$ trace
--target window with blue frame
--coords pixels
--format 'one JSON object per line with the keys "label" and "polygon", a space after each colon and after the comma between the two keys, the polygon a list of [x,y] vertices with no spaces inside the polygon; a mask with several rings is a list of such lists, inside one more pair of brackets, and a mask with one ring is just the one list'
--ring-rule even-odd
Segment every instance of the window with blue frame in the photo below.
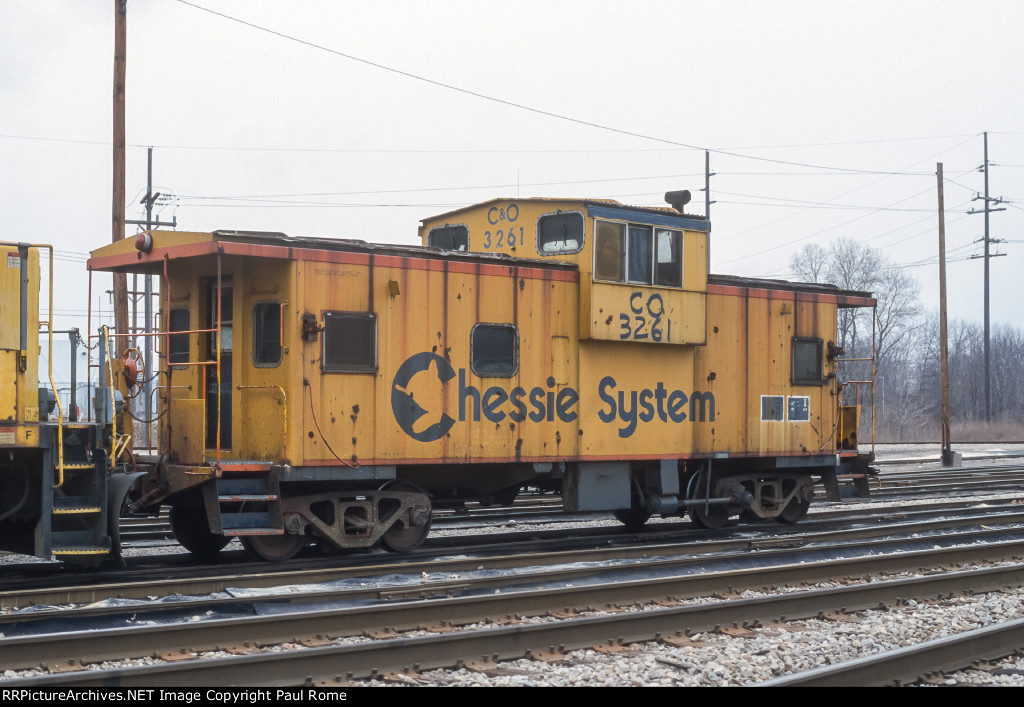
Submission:
{"label": "window with blue frame", "polygon": [[651,241],[652,233],[650,227],[631,225],[628,228],[627,273],[627,281],[632,283],[651,284],[652,264],[652,254]]}
{"label": "window with blue frame", "polygon": [[622,282],[681,288],[683,283],[682,231],[642,225],[595,221],[595,234],[594,279],[599,281]]}

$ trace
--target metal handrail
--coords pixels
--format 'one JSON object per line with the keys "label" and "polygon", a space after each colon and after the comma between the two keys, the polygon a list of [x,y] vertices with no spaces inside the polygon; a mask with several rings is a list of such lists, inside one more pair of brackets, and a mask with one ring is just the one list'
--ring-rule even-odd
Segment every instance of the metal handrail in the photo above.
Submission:
{"label": "metal handrail", "polygon": [[114,388],[110,347],[109,342],[109,332],[107,326],[103,325],[101,328],[103,333],[103,343],[107,367],[108,376],[107,385],[110,391],[111,425],[111,443],[110,468],[112,471],[115,467],[117,449],[118,445],[117,440],[117,431],[115,397]]}
{"label": "metal handrail", "polygon": [[[221,402],[220,387],[222,318],[221,303],[223,274],[220,254],[218,254],[217,283],[217,316],[216,327],[204,329],[192,329],[177,331],[166,330],[161,332],[142,332],[110,333],[104,325],[104,335],[105,339],[123,337],[164,337],[164,350],[169,350],[169,337],[178,334],[216,334],[216,358],[208,361],[166,363],[168,372],[173,368],[201,367],[216,366],[218,398],[217,403],[216,460],[219,466],[221,455]],[[165,252],[163,260],[163,275],[165,308],[166,316],[170,315],[171,285],[168,271],[169,257]],[[170,378],[168,374],[167,379],[165,400],[167,405],[171,405]],[[91,322],[92,271],[90,269],[89,286],[89,321]],[[90,358],[88,368],[90,372],[93,365]]]}
{"label": "metal handrail", "polygon": [[871,441],[872,455],[875,451],[875,425],[876,421],[875,404],[876,365],[877,361],[876,353],[877,323],[877,307],[872,307],[872,348],[870,357],[846,358],[836,358],[836,363],[853,362],[871,362],[871,378],[867,380],[855,380],[843,381],[841,385],[855,385],[855,404],[860,406],[860,385],[871,385]]}

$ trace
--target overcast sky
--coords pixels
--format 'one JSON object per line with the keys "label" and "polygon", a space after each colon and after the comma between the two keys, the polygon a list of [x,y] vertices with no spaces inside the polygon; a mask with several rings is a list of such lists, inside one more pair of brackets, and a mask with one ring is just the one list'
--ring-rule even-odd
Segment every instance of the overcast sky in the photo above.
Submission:
{"label": "overcast sky", "polygon": [[[992,322],[1024,327],[1024,90],[1024,2],[858,2],[522,1],[412,1],[128,0],[127,103],[127,218],[143,218],[147,146],[153,146],[155,189],[165,195],[158,218],[177,219],[179,230],[247,229],[415,244],[419,219],[474,202],[502,196],[601,197],[639,205],[661,205],[664,191],[687,188],[694,192],[693,213],[703,214],[704,149],[712,149],[712,270],[745,276],[791,277],[790,258],[803,244],[845,237],[872,245],[919,280],[924,308],[938,309],[936,162],[944,162],[951,318],[982,320],[980,240],[985,217],[966,213],[982,208],[983,131],[989,132],[990,195],[1008,200],[990,219],[1000,257],[992,260]],[[85,326],[85,254],[110,241],[114,0],[0,0],[0,240],[53,243],[58,253],[57,327]],[[108,281],[96,279],[92,298],[109,312]]]}

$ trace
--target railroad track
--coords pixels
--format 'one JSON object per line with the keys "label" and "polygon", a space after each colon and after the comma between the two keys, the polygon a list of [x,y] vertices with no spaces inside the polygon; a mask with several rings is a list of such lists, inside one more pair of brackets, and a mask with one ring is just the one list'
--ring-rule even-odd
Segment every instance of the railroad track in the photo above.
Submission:
{"label": "railroad track", "polygon": [[[628,616],[653,612],[616,611],[598,618],[571,616],[572,612],[655,601],[672,602],[753,588],[763,591],[783,585],[795,586],[843,576],[860,577],[914,567],[931,568],[952,562],[975,562],[1024,555],[1024,539],[1017,510],[1011,503],[1005,513],[959,520],[989,527],[968,529],[948,538],[954,546],[941,549],[935,537],[919,538],[925,548],[909,553],[905,539],[899,541],[900,551],[872,557],[883,548],[880,539],[852,538],[864,530],[847,530],[845,552],[859,545],[857,557],[839,557],[823,552],[823,532],[800,538],[722,539],[723,545],[701,557],[687,556],[686,549],[674,548],[680,557],[641,563],[644,577],[581,585],[582,576],[612,571],[591,566],[576,573],[535,568],[529,576],[506,576],[503,584],[487,578],[454,578],[428,586],[350,593],[350,606],[328,610],[296,611],[297,603],[274,606],[275,597],[264,597],[262,612],[275,611],[275,615],[187,623],[177,626],[97,630],[60,636],[56,642],[44,636],[0,639],[0,665],[54,664],[72,655],[84,662],[157,652],[167,660],[185,660],[193,684],[296,684],[296,665],[304,665],[301,682],[329,682],[361,679],[392,672],[480,663],[483,656],[504,658],[528,655],[563,660],[564,652],[593,642],[624,644],[651,639],[651,628],[643,622],[657,622],[659,637],[685,642],[687,635],[724,626],[740,626],[783,616],[787,619],[870,605],[868,589],[885,583],[874,582],[855,592],[824,594],[803,592],[805,604],[792,604],[800,591],[764,599],[755,613],[746,613],[744,602],[724,598],[692,608],[658,609],[656,619]],[[21,685],[93,684],[94,680],[123,685],[150,684],[174,685],[180,666],[163,662],[159,665],[33,677]],[[1017,569],[992,569],[989,575],[967,572],[964,578],[888,585],[908,596],[938,596],[961,587],[1019,586]],[[454,626],[490,618],[555,615],[567,611],[571,619],[547,629],[519,622],[513,629],[492,626],[484,631],[453,631]],[[299,652],[308,659],[295,662],[292,651],[187,662],[202,651],[218,648],[244,653],[256,645],[293,645],[297,642],[310,647]],[[757,550],[756,556],[769,566],[726,569],[740,547]],[[916,526],[902,525],[903,536],[928,532],[919,518]],[[442,633],[394,635],[397,630],[422,630],[428,626]],[[392,630],[391,639],[370,641],[363,634],[381,635],[383,626]],[[637,561],[627,556],[617,572]],[[539,589],[524,589],[524,584],[547,584]],[[595,561],[600,568],[610,564],[606,558]],[[552,643],[550,631],[563,637]],[[195,611],[208,610],[196,603]]]}
{"label": "railroad track", "polygon": [[[933,598],[969,591],[977,593],[1024,585],[1024,564],[1013,565],[743,598],[728,598],[685,604],[672,592],[651,591],[649,581],[607,584],[584,589],[527,591],[512,600],[496,595],[435,600],[427,605],[436,609],[424,615],[424,602],[267,616],[257,622],[250,618],[134,629],[65,634],[47,644],[46,638],[6,639],[5,662],[35,651],[65,662],[67,655],[80,655],[85,662],[155,653],[162,662],[121,668],[81,671],[63,662],[54,674],[7,681],[11,687],[61,686],[168,686],[245,684],[250,685],[326,685],[401,673],[470,666],[477,670],[497,667],[497,661],[514,659],[561,660],[571,651],[598,646],[613,648],[651,640],[684,646],[694,634],[731,628],[740,631],[774,622],[827,617],[842,621],[854,612],[906,601],[906,597]],[[762,569],[746,579],[761,588],[795,579],[783,568]],[[830,684],[888,683],[891,679],[869,671],[856,678],[850,672]],[[482,619],[491,620],[486,627],[460,630],[457,625]],[[976,656],[961,653],[957,664],[943,663],[950,667],[967,667]],[[820,576],[836,577],[835,563],[821,563]],[[287,646],[287,650],[255,652],[255,645]],[[640,602],[660,600],[658,608],[635,611]],[[524,612],[560,620],[523,621]],[[202,656],[204,650],[237,653],[229,657]],[[595,604],[603,610],[588,617],[573,613],[594,610]],[[717,579],[736,586],[736,575]],[[932,557],[930,561],[949,562],[948,557]]]}
{"label": "railroad track", "polygon": [[[887,459],[874,462],[884,470],[872,483],[872,492],[915,494],[949,490],[954,487],[964,491],[977,490],[1024,487],[1024,464],[990,465],[971,465],[954,468],[931,467],[929,459]],[[464,508],[435,510],[433,522],[438,529],[453,526],[472,527],[474,523],[487,524],[547,517],[562,511],[561,499],[548,494],[523,494],[509,507],[469,504]],[[167,510],[163,509],[157,517],[123,518],[121,525],[122,539],[128,547],[165,540],[173,544],[173,534],[170,529]],[[987,455],[977,459],[1020,458],[1020,454]],[[890,468],[898,466],[925,466],[925,468],[905,469]],[[826,495],[820,486],[817,494],[820,500]],[[586,519],[586,516],[566,516],[571,520]]]}
{"label": "railroad track", "polygon": [[[123,685],[174,684],[177,665],[193,676],[187,684],[340,684],[398,673],[405,682],[419,683],[421,671],[469,665],[489,673],[502,673],[493,660],[529,656],[535,659],[562,661],[573,647],[603,646],[606,651],[626,650],[623,646],[650,639],[683,645],[697,632],[752,626],[774,619],[744,615],[730,595],[746,587],[771,592],[775,586],[793,587],[839,577],[865,577],[915,566],[937,568],[951,564],[1024,557],[1020,497],[900,505],[900,496],[877,495],[865,504],[818,506],[800,526],[733,526],[714,534],[693,530],[684,523],[661,523],[634,534],[618,526],[583,529],[576,540],[567,541],[563,531],[537,530],[546,526],[545,514],[506,517],[501,521],[526,529],[496,536],[481,536],[467,544],[465,537],[432,537],[426,555],[475,547],[484,553],[460,566],[451,556],[400,558],[382,554],[391,564],[372,568],[371,556],[324,558],[323,562],[353,561],[366,567],[331,568],[337,578],[349,573],[348,580],[372,577],[374,572],[404,573],[414,579],[417,572],[430,581],[330,592],[288,588],[284,596],[226,597],[205,603],[191,600],[133,607],[137,613],[222,612],[224,605],[243,605],[237,631],[222,619],[186,623],[183,628],[146,628],[92,630],[82,642],[90,648],[72,651],[72,634],[65,634],[47,647],[47,635],[14,637],[12,617],[0,617],[0,630],[10,637],[0,638],[0,665],[49,666],[59,672],[0,682],[21,685],[91,685],[95,679]],[[225,577],[211,581],[185,576],[179,586],[167,583],[167,568],[153,570],[164,574],[161,582],[102,587],[63,588],[49,595],[35,591],[35,602],[90,601],[116,595],[150,597],[178,590],[216,591],[216,585],[264,587],[285,582],[329,581],[321,568],[299,569],[299,576],[267,576],[263,565],[250,576],[236,570],[243,565],[231,567]],[[966,664],[954,666],[940,659],[941,650],[912,660],[894,650],[893,669],[865,668],[863,673],[837,671],[832,677],[804,672],[806,681],[836,680],[840,684],[899,684],[917,679],[908,665],[929,664],[919,674],[964,667],[977,659],[993,658],[1003,644],[984,639],[948,651]],[[647,639],[641,620],[634,630],[627,614],[648,613],[635,611],[639,602],[684,602],[703,595],[701,606],[716,604],[717,625],[690,623]],[[592,637],[525,648],[520,634],[544,641],[545,631],[515,617],[532,616],[547,624],[559,615],[562,636],[576,620],[601,618],[582,625],[580,636],[615,625],[621,632],[596,643]],[[141,640],[141,657],[157,655],[169,663],[83,672],[66,662],[69,655],[88,665],[103,659],[102,644],[111,659],[133,654],[127,635]],[[517,576],[514,590],[507,579],[471,576],[479,568],[492,573],[502,569],[500,552],[521,550],[528,543],[537,543],[532,554],[512,561],[532,569]],[[619,577],[616,582],[583,583],[613,564],[621,575],[629,564],[642,564],[647,575],[642,579]],[[965,575],[960,589],[949,583],[945,592],[983,591],[990,586],[980,573],[947,573]],[[19,623],[41,625],[52,619],[79,621],[76,611],[63,609],[50,616],[39,610]],[[816,616],[855,611],[851,593],[834,595],[849,603],[821,603]],[[918,535],[918,550],[909,553],[906,542],[883,539],[895,520],[905,535]],[[992,568],[993,587],[1021,586],[1014,573],[1022,569],[1001,570]],[[493,623],[484,631],[455,630],[469,621],[514,621],[508,628]],[[359,605],[328,610],[334,619],[310,610],[314,604],[340,601]],[[754,555],[766,566],[727,570],[726,563]],[[777,603],[775,613],[791,622],[799,616],[812,616],[810,608],[781,612],[788,603]],[[881,551],[884,544],[901,545],[900,552],[881,559],[862,554]],[[859,557],[825,556],[841,544],[847,553],[861,553]],[[98,605],[82,612],[97,619],[109,611]],[[611,613],[581,618],[577,612],[603,608]],[[664,550],[669,545],[675,557],[659,560],[647,559]],[[565,556],[543,549],[546,543],[566,546]],[[928,599],[944,592],[916,591],[906,596]],[[813,546],[821,558],[809,561],[800,555]],[[17,605],[14,594],[0,595],[0,605]],[[937,532],[954,547],[934,548]],[[309,662],[282,657],[300,651]],[[478,519],[462,518],[455,522],[471,527]],[[591,543],[600,547],[567,546],[568,542]],[[239,656],[205,652],[225,648]],[[286,618],[274,619],[259,614],[267,610]],[[520,642],[515,650],[503,646],[502,641]],[[906,592],[917,584],[891,585]],[[256,646],[269,646],[266,653],[255,654]],[[299,679],[296,665],[308,666]],[[550,517],[551,522],[565,522],[565,516]],[[992,633],[1012,637],[1013,630]],[[319,665],[334,665],[332,674]],[[540,588],[523,589],[530,582]],[[973,645],[989,646],[975,652]],[[27,589],[22,602],[33,593]],[[238,677],[248,671],[249,679]]]}
{"label": "railroad track", "polygon": [[[854,509],[838,507],[817,510],[796,526],[769,524],[731,526],[716,532],[699,531],[686,522],[655,523],[641,531],[628,531],[616,522],[566,531],[532,527],[498,534],[433,538],[424,549],[404,557],[386,553],[305,558],[278,565],[235,561],[222,565],[193,565],[182,555],[171,556],[177,563],[158,562],[146,557],[124,569],[70,576],[58,566],[50,567],[51,573],[39,575],[40,564],[19,584],[9,577],[0,596],[0,608],[17,608],[35,605],[86,603],[113,599],[141,599],[178,594],[193,595],[224,591],[227,587],[257,589],[271,587],[362,581],[379,575],[410,576],[425,574],[505,571],[512,567],[574,565],[584,568],[602,563],[643,561],[665,554],[694,559],[754,551],[761,554],[811,545],[877,543],[882,537],[913,533],[926,537],[930,533],[987,524],[1012,524],[1024,521],[1024,507],[1014,499],[988,499],[904,507],[879,504]],[[246,559],[240,551],[233,557]]]}
{"label": "railroad track", "polygon": [[[884,470],[872,483],[872,494],[879,499],[902,495],[919,497],[946,493],[951,490],[970,491],[994,491],[1024,488],[1024,465],[977,465],[946,469],[942,468],[894,469],[889,467],[930,464],[928,459],[888,459],[874,462]],[[562,508],[560,499],[547,494],[524,494],[510,507],[481,506],[473,503],[462,509],[442,509],[435,511],[433,522],[436,529],[452,527],[467,528],[519,521],[550,518],[551,522],[586,521],[588,516],[562,516],[560,520],[554,517]],[[176,544],[169,523],[167,510],[163,509],[157,517],[127,518],[121,522],[121,536],[124,546],[129,548]],[[1020,458],[1020,454],[1011,453],[1004,455],[988,455],[977,459],[1007,458]],[[824,489],[818,488],[817,494],[819,501],[825,498]]]}
{"label": "railroad track", "polygon": [[[212,579],[201,589],[212,594],[231,589],[229,596],[196,596],[168,599],[198,585],[194,579],[185,578],[180,586],[166,579],[114,587],[103,597],[106,587],[94,586],[55,590],[49,597],[38,590],[9,591],[0,595],[1,602],[13,606],[36,602],[34,611],[0,616],[0,632],[12,637],[44,621],[56,621],[69,628],[87,617],[93,626],[96,619],[145,613],[151,617],[164,613],[188,611],[195,615],[256,603],[293,606],[332,603],[359,603],[513,590],[525,585],[584,584],[594,573],[627,575],[642,571],[656,584],[662,576],[689,576],[688,585],[708,589],[695,578],[722,567],[734,566],[738,552],[756,552],[757,564],[783,565],[828,558],[841,563],[878,552],[890,552],[1013,539],[1024,518],[1024,508],[1010,505],[1006,511],[946,519],[902,518],[901,522],[854,529],[809,532],[777,537],[728,537],[691,543],[640,543],[619,547],[480,557],[430,559],[414,562],[331,570],[281,572],[269,578],[260,573],[249,577],[236,573]],[[95,602],[84,606],[46,609],[40,598]],[[158,604],[125,602],[132,597],[140,601],[158,593],[166,596]],[[116,595],[118,603],[96,603],[98,596],[108,600]],[[817,570],[811,570],[805,581],[817,581]]]}

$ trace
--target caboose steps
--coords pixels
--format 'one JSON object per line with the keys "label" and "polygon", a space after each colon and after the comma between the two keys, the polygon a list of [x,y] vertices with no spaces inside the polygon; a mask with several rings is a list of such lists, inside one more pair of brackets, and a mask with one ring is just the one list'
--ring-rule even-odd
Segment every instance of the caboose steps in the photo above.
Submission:
{"label": "caboose steps", "polygon": [[95,468],[95,464],[85,462],[83,463],[65,463],[63,466],[64,471],[81,471],[92,470]]}
{"label": "caboose steps", "polygon": [[279,488],[277,479],[268,475],[252,478],[219,478],[203,487],[203,494],[211,532],[230,537],[256,535],[275,535],[284,533]]}
{"label": "caboose steps", "polygon": [[[49,448],[46,454],[51,471],[49,483],[44,483],[44,494],[50,509],[43,540],[38,555],[74,561],[76,557],[93,558],[110,555],[114,543],[108,532],[107,471],[104,461],[105,455],[94,456],[90,462],[85,437],[80,431],[89,429],[89,425],[64,426],[61,435],[54,429],[49,430]],[[59,448],[59,437],[63,437],[63,450]]]}
{"label": "caboose steps", "polygon": [[50,553],[58,557],[80,555],[108,555],[111,551],[111,545],[110,538],[106,536],[98,540],[92,530],[66,530],[52,532],[50,536],[52,545]]}
{"label": "caboose steps", "polygon": [[90,496],[66,496],[53,498],[53,513],[66,515],[71,514],[83,514],[100,513],[103,507]]}
{"label": "caboose steps", "polygon": [[50,553],[58,559],[69,560],[80,556],[95,557],[100,556],[104,557],[110,554],[112,548],[109,545],[105,546],[77,546],[54,548]]}

